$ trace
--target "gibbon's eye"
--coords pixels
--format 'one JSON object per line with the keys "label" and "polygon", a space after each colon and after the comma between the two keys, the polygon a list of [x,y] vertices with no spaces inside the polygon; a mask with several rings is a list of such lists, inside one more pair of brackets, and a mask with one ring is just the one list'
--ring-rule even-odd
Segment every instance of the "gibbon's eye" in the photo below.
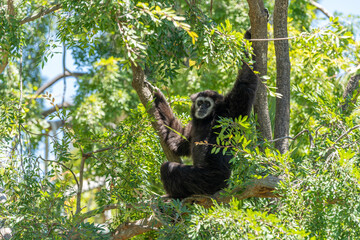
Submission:
{"label": "gibbon's eye", "polygon": [[205,103],[204,103],[207,108],[211,105],[209,101],[205,101]]}
{"label": "gibbon's eye", "polygon": [[203,103],[202,99],[201,101],[200,99],[197,103],[198,106],[201,106]]}

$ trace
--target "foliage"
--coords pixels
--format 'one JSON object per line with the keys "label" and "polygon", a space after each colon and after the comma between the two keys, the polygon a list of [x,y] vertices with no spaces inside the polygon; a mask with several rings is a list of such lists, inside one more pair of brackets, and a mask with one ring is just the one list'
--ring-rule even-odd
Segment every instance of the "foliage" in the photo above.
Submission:
{"label": "foliage", "polygon": [[[131,83],[132,79],[131,64],[139,64],[144,69],[148,81],[162,90],[169,97],[171,105],[184,124],[189,120],[190,93],[212,88],[223,94],[230,89],[243,60],[251,63],[244,51],[251,53],[250,43],[243,39],[243,34],[249,26],[248,7],[245,1],[228,0],[207,2],[162,0],[156,1],[80,1],[68,0],[53,2],[34,0],[30,1],[9,1],[0,3],[0,65],[8,62],[6,69],[0,76],[0,191],[7,198],[0,203],[0,224],[11,228],[14,239],[109,239],[119,225],[151,216],[155,205],[162,207],[164,228],[136,238],[185,239],[273,239],[358,239],[360,235],[360,212],[359,104],[357,100],[358,90],[354,92],[348,109],[342,110],[344,89],[350,77],[359,74],[360,44],[353,39],[357,32],[356,21],[349,24],[342,17],[330,19],[326,26],[313,29],[313,21],[317,19],[313,7],[304,0],[291,1],[289,12],[289,35],[296,38],[290,40],[291,78],[291,137],[303,132],[291,141],[290,151],[282,155],[273,148],[273,141],[261,142],[256,137],[256,116],[236,120],[222,119],[219,124],[219,137],[213,152],[233,153],[236,157],[231,161],[233,170],[228,190],[247,185],[251,179],[264,177],[270,174],[282,177],[283,181],[277,190],[278,199],[233,199],[229,205],[216,205],[209,210],[198,206],[182,206],[179,201],[164,204],[158,198],[164,193],[159,176],[160,165],[165,159],[157,135],[151,125],[152,118],[146,113],[149,106],[141,106]],[[87,71],[76,79],[76,89],[69,108],[61,108],[63,92],[55,87],[36,99],[35,92],[45,83],[40,74],[41,68],[63,43],[72,54],[78,67]],[[275,88],[276,69],[274,47],[270,42],[268,74],[265,85],[270,89]],[[58,4],[60,8],[26,22],[29,16],[38,16]],[[270,97],[270,116],[274,116],[275,97]],[[49,116],[41,115],[48,107],[54,111]],[[274,4],[266,3],[267,8],[272,12]],[[271,35],[272,28],[270,19],[269,30]],[[169,204],[170,210],[164,211]]]}

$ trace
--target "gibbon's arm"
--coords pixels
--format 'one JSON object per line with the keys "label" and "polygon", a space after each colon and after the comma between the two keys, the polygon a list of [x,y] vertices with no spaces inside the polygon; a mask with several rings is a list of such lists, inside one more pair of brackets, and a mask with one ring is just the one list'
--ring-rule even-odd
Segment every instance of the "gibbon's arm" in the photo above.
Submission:
{"label": "gibbon's arm", "polygon": [[[233,117],[233,118],[237,117],[242,116],[242,117],[247,116],[251,113],[251,109],[254,102],[258,83],[258,77],[246,62],[243,62],[242,68],[239,70],[237,78],[233,88],[225,97],[224,102],[227,109],[227,113],[228,117]],[[251,29],[249,29],[245,32],[244,37],[246,39],[251,39]],[[252,59],[255,60],[255,56],[253,54]],[[245,53],[246,55],[249,53]]]}
{"label": "gibbon's arm", "polygon": [[243,63],[242,69],[239,72],[235,83],[232,89],[225,97],[224,102],[227,109],[227,113],[228,117],[233,117],[233,118],[241,116],[249,116],[254,101],[258,83],[257,76],[250,67],[247,63]]}
{"label": "gibbon's arm", "polygon": [[191,142],[190,136],[191,126],[190,122],[186,127],[183,127],[181,123],[175,116],[171,108],[167,102],[164,95],[158,89],[154,94],[155,99],[154,102],[156,111],[155,112],[155,117],[160,126],[160,136],[164,139],[166,143],[173,152],[178,156],[190,156],[190,140]]}

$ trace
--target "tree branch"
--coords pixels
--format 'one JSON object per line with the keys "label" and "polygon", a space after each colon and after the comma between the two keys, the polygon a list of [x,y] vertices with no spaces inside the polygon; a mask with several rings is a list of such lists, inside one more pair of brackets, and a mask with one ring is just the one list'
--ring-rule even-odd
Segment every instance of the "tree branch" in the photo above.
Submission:
{"label": "tree branch", "polygon": [[309,136],[310,146],[310,148],[314,148],[315,147],[314,140],[309,130],[307,129],[300,131],[296,136],[292,137],[288,136],[283,136],[285,137],[278,138],[271,140],[267,141],[270,142],[274,142],[279,141],[283,139],[288,139],[295,140],[301,135],[305,132],[307,132]]}
{"label": "tree branch", "polygon": [[78,189],[79,187],[79,183],[77,178],[75,174],[71,169],[71,168],[68,167],[64,164],[58,161],[45,159],[40,156],[39,158],[40,158],[44,161],[48,162],[52,162],[60,165],[69,171],[70,171],[74,178],[76,182]]}
{"label": "tree branch", "polygon": [[337,143],[351,132],[356,129],[359,128],[360,128],[360,125],[357,125],[349,129],[344,133],[337,139],[335,141],[332,146],[332,147]]}
{"label": "tree branch", "polygon": [[360,125],[357,125],[349,129],[339,137],[338,137],[327,151],[325,154],[325,159],[327,159],[332,153],[335,149],[335,145],[342,139],[354,130],[358,129],[359,127],[360,129]]}
{"label": "tree branch", "polygon": [[33,15],[34,16],[27,17],[20,21],[20,23],[21,25],[35,20],[58,10],[62,7],[61,4],[56,4],[56,5],[48,9],[44,9],[37,14]]}
{"label": "tree branch", "polygon": [[251,197],[270,198],[277,197],[273,192],[281,180],[281,178],[274,176],[270,175],[266,177],[261,179],[253,179],[246,183],[242,186],[235,187],[230,193],[226,193],[226,191],[222,190],[218,192],[211,196],[199,195],[194,195],[187,198],[182,201],[183,204],[197,204],[202,206],[206,208],[212,207],[214,204],[214,200],[218,203],[229,203],[233,197],[241,200],[246,199]]}
{"label": "tree branch", "polygon": [[156,230],[163,225],[162,224],[162,223],[156,219],[154,215],[153,215],[148,218],[142,219],[132,223],[125,223],[119,226],[115,231],[112,237],[113,240],[124,240],[141,234],[152,230]]}
{"label": "tree branch", "polygon": [[345,101],[345,102],[342,106],[342,111],[343,111],[347,110],[349,102],[350,102],[352,97],[355,90],[358,90],[358,94],[354,97],[353,102],[355,102],[359,94],[360,90],[359,88],[360,74],[359,74],[350,78],[350,79],[343,94],[343,98]]}
{"label": "tree branch", "polygon": [[88,158],[92,156],[93,156],[94,153],[104,152],[105,151],[113,149],[116,149],[116,147],[110,146],[112,147],[108,147],[104,148],[89,152],[83,154],[84,157]]}
{"label": "tree branch", "polygon": [[106,205],[94,210],[89,211],[81,215],[79,222],[81,222],[88,218],[89,218],[102,213],[108,210],[115,209],[119,208],[118,207],[118,205],[112,204],[108,204],[110,205]]}
{"label": "tree branch", "polygon": [[81,208],[81,199],[83,184],[83,178],[84,172],[85,160],[88,158],[84,156],[84,154],[83,150],[80,145],[80,149],[82,153],[81,161],[80,165],[79,176],[79,182],[77,194],[76,209],[76,214],[78,214],[80,213],[82,209]]}
{"label": "tree branch", "polygon": [[[220,191],[211,196],[205,195],[194,195],[189,197],[182,200],[182,204],[197,204],[202,206],[206,208],[212,207],[215,201],[219,203],[229,203],[233,197],[241,200],[252,197],[271,198],[277,196],[272,193],[278,185],[281,180],[281,178],[274,176],[268,176],[262,179],[256,179],[250,180],[246,185],[237,187],[229,193],[225,194],[225,190]],[[148,218],[142,219],[132,223],[125,223],[119,226],[113,234],[113,239],[120,240],[128,239],[130,238],[152,230],[156,230],[163,225],[160,220],[156,217],[156,213]]]}
{"label": "tree branch", "polygon": [[85,73],[75,73],[77,72],[72,73],[68,71],[66,71],[65,75],[61,74],[57,76],[52,80],[46,83],[42,86],[35,92],[35,96],[34,99],[35,99],[44,91],[48,88],[50,87],[59,80],[63,78],[64,77],[68,76],[72,76],[76,77],[85,75]]}
{"label": "tree branch", "polygon": [[[146,81],[146,77],[143,70],[140,65],[133,62],[131,62],[131,66],[133,74],[133,78],[132,85],[139,97],[142,104],[148,109],[147,111],[153,118],[155,114],[155,109],[151,103],[153,100],[153,94],[155,87],[150,84],[150,83]],[[168,161],[177,162],[181,162],[181,158],[175,155],[170,149],[167,145],[162,138],[160,138],[160,142]],[[151,123],[154,129],[158,132],[159,132],[160,127],[158,123],[154,120]]]}
{"label": "tree branch", "polygon": [[333,17],[334,16],[321,5],[315,1],[313,0],[309,0],[309,3],[314,6],[319,10],[325,15],[329,18]]}
{"label": "tree branch", "polygon": [[[44,118],[56,111],[56,108],[54,107],[51,108],[47,110],[45,110],[40,114],[42,114]],[[71,106],[71,104],[67,102],[62,103],[64,104],[57,105],[58,107],[58,109],[67,108]]]}
{"label": "tree branch", "polygon": [[[42,11],[35,15],[28,17],[27,17],[20,21],[20,23],[21,25],[31,21],[33,21],[37,19],[53,12],[61,8],[61,4],[57,4],[49,9],[42,10]],[[8,52],[4,52],[0,63],[0,74],[4,71],[8,63]],[[8,0],[7,5],[8,5],[8,9],[9,19],[14,17],[15,12],[13,4],[13,0]],[[0,51],[4,51],[2,50],[0,49]]]}

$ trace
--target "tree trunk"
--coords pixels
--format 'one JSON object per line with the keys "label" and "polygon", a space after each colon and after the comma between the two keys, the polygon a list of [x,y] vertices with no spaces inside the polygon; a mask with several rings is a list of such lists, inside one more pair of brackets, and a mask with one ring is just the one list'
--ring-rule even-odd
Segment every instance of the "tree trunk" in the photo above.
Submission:
{"label": "tree trunk", "polygon": [[[360,74],[358,75],[356,75],[350,78],[343,94],[343,98],[345,101],[343,105],[341,107],[343,112],[347,110],[350,102],[354,102],[355,103],[358,97],[360,89],[359,88]],[[356,90],[358,91],[356,95],[356,96],[353,97],[354,91]]]}
{"label": "tree trunk", "polygon": [[[275,48],[276,58],[277,78],[276,80],[277,92],[283,96],[280,98],[276,98],[276,111],[275,118],[274,139],[281,138],[289,135],[290,109],[290,68],[291,68],[289,56],[289,47],[288,40],[280,40],[274,42]],[[274,10],[274,38],[288,38],[287,27],[287,20],[288,4],[288,0],[276,0]],[[285,153],[288,149],[289,145],[287,137],[275,142],[275,146],[281,153]]]}
{"label": "tree trunk", "polygon": [[[252,39],[267,39],[267,31],[268,13],[264,6],[263,0],[247,0],[249,7],[249,14],[251,25],[251,35]],[[268,139],[272,139],[272,133],[268,107],[267,90],[264,84],[259,83],[258,88],[254,105],[254,111],[258,118],[259,130],[262,134],[262,138]],[[254,65],[254,70],[260,72],[260,77],[267,74],[267,61],[268,41],[254,41],[252,45],[256,58],[256,62]]]}

